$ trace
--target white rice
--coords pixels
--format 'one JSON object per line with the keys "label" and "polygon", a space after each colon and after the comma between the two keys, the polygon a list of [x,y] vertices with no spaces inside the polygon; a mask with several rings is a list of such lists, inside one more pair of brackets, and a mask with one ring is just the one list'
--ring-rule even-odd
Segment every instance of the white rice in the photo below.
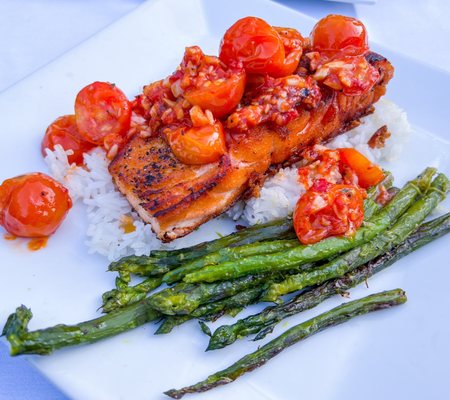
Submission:
{"label": "white rice", "polygon": [[[105,152],[100,149],[95,150],[89,154],[84,155],[86,168],[78,167],[74,164],[69,165],[66,152],[61,146],[56,146],[54,151],[47,150],[46,162],[53,177],[65,185],[69,190],[73,201],[82,201],[86,206],[88,220],[87,239],[86,243],[90,253],[98,253],[105,256],[111,261],[130,254],[140,255],[147,254],[153,249],[160,247],[160,242],[152,232],[150,225],[144,223],[132,209],[125,197],[115,188],[107,168],[108,164]],[[132,218],[135,231],[126,234],[122,228],[124,217]]]}
{"label": "white rice", "polygon": [[[150,250],[160,248],[161,244],[152,231],[150,225],[143,223],[124,197],[115,187],[107,168],[108,162],[104,151],[98,149],[84,156],[86,168],[69,165],[66,152],[60,146],[56,146],[54,151],[47,150],[46,162],[51,175],[69,189],[73,201],[80,201],[86,205],[88,220],[87,239],[86,243],[91,253],[98,253],[105,256],[112,261],[127,255],[137,255],[148,254]],[[346,147],[354,147],[374,162],[391,161],[398,156],[411,131],[405,112],[389,100],[383,99],[377,103],[375,113],[364,118],[360,126],[335,138],[326,146],[331,148]],[[297,166],[282,169],[272,177],[266,180],[258,198],[252,198],[245,202],[240,202],[227,212],[230,217],[251,225],[284,217],[292,213],[298,199],[305,190],[298,180]],[[371,149],[367,143],[375,131],[383,125],[387,125],[391,136],[386,142],[386,146],[381,149]],[[124,233],[123,226],[124,216],[132,219],[135,230],[130,233]]]}

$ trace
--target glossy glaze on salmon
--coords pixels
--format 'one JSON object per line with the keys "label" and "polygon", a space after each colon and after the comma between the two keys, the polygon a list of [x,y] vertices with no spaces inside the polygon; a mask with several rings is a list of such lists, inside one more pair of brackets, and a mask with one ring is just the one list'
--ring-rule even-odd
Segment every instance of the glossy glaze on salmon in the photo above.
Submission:
{"label": "glossy glaze on salmon", "polygon": [[349,129],[362,116],[371,111],[373,104],[386,92],[386,86],[393,74],[393,67],[386,59],[374,53],[369,53],[365,58],[379,71],[380,79],[368,93],[357,96],[347,96],[331,89],[321,88],[322,98],[318,105],[311,109],[302,109],[297,118],[289,122],[286,126],[272,129],[265,124],[252,128],[250,132],[229,134],[227,138],[228,152],[218,162],[202,165],[186,165],[177,160],[164,138],[135,136],[127,143],[111,163],[109,169],[118,188],[127,198],[143,220],[151,224],[159,239],[166,242],[188,234],[203,223],[225,211],[244,195],[252,195],[262,184],[267,174],[276,170],[283,165],[288,165],[298,160],[301,150],[307,146],[325,141]]}

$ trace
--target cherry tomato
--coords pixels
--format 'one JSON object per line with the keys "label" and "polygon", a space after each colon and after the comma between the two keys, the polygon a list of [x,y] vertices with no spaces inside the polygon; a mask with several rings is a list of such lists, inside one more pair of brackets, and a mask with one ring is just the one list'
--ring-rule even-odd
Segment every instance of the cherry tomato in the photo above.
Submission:
{"label": "cherry tomato", "polygon": [[203,164],[215,162],[226,152],[225,138],[222,125],[218,120],[212,125],[205,125],[197,127],[181,127],[173,130],[167,133],[168,142],[174,154],[182,163],[189,164]]}
{"label": "cherry tomato", "polygon": [[365,54],[368,50],[368,39],[366,29],[362,22],[354,18],[340,15],[331,14],[319,21],[314,27],[311,33],[311,39],[312,49],[330,57],[337,55],[347,55],[352,56]]}
{"label": "cherry tomato", "polygon": [[226,64],[231,66],[239,62],[242,62],[247,72],[252,73],[267,74],[275,76],[279,76],[283,74],[285,55],[283,43],[277,31],[265,21],[256,17],[247,17],[239,20],[227,30],[221,42],[220,48],[219,57]]}
{"label": "cherry tomato", "polygon": [[363,192],[357,187],[353,185],[348,185],[332,184],[323,179],[318,179],[310,189],[300,197],[295,209],[293,218],[295,231],[301,243],[306,244],[315,243],[327,237],[337,235],[352,235],[362,223],[364,218],[363,201]]}
{"label": "cherry tomato", "polygon": [[79,134],[76,122],[75,115],[65,115],[55,120],[47,129],[41,144],[41,152],[44,157],[46,156],[45,148],[46,149],[54,150],[55,145],[60,144],[64,150],[72,150],[73,154],[67,157],[69,162],[79,165],[83,164],[83,154],[96,146],[88,142]]}
{"label": "cherry tomato", "polygon": [[215,56],[206,56],[197,45],[187,48],[179,70],[173,76],[171,80],[174,95],[178,95],[178,84],[185,98],[192,104],[197,105],[205,110],[208,109],[217,117],[221,117],[232,111],[239,103],[243,95],[245,86],[245,71],[241,66],[233,67],[228,67]]}
{"label": "cherry tomato", "polygon": [[374,164],[362,154],[356,150],[352,148],[343,148],[339,149],[341,161],[344,165],[348,165],[356,174],[358,178],[358,185],[363,188],[367,188],[375,185],[382,181],[384,177],[384,173],[380,167]]}
{"label": "cherry tomato", "polygon": [[104,82],[94,82],[81,90],[76,97],[75,106],[75,111],[76,121],[79,132],[86,141],[98,145],[106,145],[107,150],[114,144],[120,145],[124,139],[130,126],[131,116],[131,106],[124,93],[113,84]]}
{"label": "cherry tomato", "polygon": [[301,57],[303,52],[303,47],[305,39],[301,35],[296,29],[290,28],[278,27],[274,27],[280,37],[284,47],[285,53],[285,59],[279,75],[282,76],[292,75],[297,68]]}
{"label": "cherry tomato", "polygon": [[5,180],[0,187],[0,224],[11,234],[22,237],[41,237],[48,236],[55,232],[62,222],[69,210],[72,206],[72,202],[67,189],[52,178],[42,173],[33,173]]}

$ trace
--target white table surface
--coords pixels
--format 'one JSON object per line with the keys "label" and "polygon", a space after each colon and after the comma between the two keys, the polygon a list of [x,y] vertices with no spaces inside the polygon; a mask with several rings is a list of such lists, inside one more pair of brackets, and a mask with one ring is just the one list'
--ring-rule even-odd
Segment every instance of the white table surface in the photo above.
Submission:
{"label": "white table surface", "polygon": [[[85,40],[134,9],[141,4],[144,0],[0,0],[0,93]],[[330,13],[344,14],[360,18],[368,28],[370,39],[420,61],[450,72],[450,2],[446,0],[379,0],[374,4],[359,3],[355,4],[314,0],[279,0],[278,2],[309,15],[318,18]],[[41,400],[47,399],[58,400],[67,399],[23,359],[9,357],[7,348],[0,343],[0,400],[20,399]]]}

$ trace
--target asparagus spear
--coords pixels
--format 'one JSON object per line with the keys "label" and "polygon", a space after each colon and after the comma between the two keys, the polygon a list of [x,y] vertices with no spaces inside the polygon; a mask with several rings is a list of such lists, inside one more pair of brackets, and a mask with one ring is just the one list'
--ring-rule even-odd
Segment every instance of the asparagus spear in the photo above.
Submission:
{"label": "asparagus spear", "polygon": [[178,267],[164,275],[163,281],[168,284],[174,283],[183,279],[187,274],[200,269],[208,265],[214,265],[226,261],[238,260],[240,258],[258,254],[269,254],[298,246],[298,239],[277,240],[266,242],[259,242],[236,247],[223,248],[217,251],[191,261]]}
{"label": "asparagus spear", "polygon": [[181,283],[169,288],[163,290],[149,297],[149,303],[155,309],[167,315],[186,314],[190,314],[201,305],[206,303],[213,302],[229,297],[248,289],[264,285],[271,276],[265,275],[250,275],[233,280],[209,284],[193,284]]}
{"label": "asparagus spear", "polygon": [[140,283],[131,287],[122,285],[121,287],[105,292],[102,296],[103,303],[102,310],[104,313],[108,313],[119,308],[136,302],[145,298],[147,294],[161,285],[162,281],[162,277],[149,277]]}
{"label": "asparagus spear", "polygon": [[292,220],[288,218],[274,221],[268,223],[250,227],[215,240],[198,244],[194,246],[178,250],[166,251],[160,250],[151,252],[150,256],[129,256],[110,264],[109,271],[127,271],[134,274],[146,276],[164,274],[184,263],[224,248],[239,246],[260,241],[269,240],[275,238],[294,238],[295,236],[292,225]]}
{"label": "asparagus spear", "polygon": [[166,334],[171,332],[173,328],[186,322],[189,320],[202,317],[209,320],[214,320],[221,316],[225,312],[246,306],[256,301],[265,289],[262,286],[249,289],[246,290],[228,298],[214,302],[201,305],[190,314],[182,315],[169,316],[164,320],[155,333],[156,334]]}
{"label": "asparagus spear", "polygon": [[207,282],[212,282],[220,280],[231,279],[250,274],[258,274],[273,271],[287,270],[302,263],[323,260],[353,248],[369,241],[386,229],[413,204],[419,194],[426,191],[430,181],[436,170],[428,167],[419,177],[405,185],[386,207],[373,217],[372,221],[361,228],[351,237],[331,237],[311,245],[300,245],[289,250],[270,254],[250,256],[239,260],[225,262],[215,265],[207,266],[198,271],[193,272],[185,276],[183,280],[188,283]]}
{"label": "asparagus spear", "polygon": [[146,299],[110,313],[98,318],[75,325],[64,325],[62,324],[52,327],[29,332],[27,327],[32,315],[31,310],[22,305],[16,309],[16,312],[10,315],[6,323],[2,333],[7,339],[11,346],[11,355],[28,354],[49,354],[55,350],[63,347],[86,343],[92,343],[97,341],[137,327],[146,323],[157,319],[162,316],[149,305],[149,301]]}
{"label": "asparagus spear", "polygon": [[231,280],[211,283],[189,284],[182,282],[172,287],[163,290],[149,297],[152,305],[155,309],[166,315],[183,315],[192,313],[195,309],[204,304],[217,301],[234,295],[245,290],[255,287],[266,287],[273,282],[278,282],[284,280],[287,275],[296,273],[310,268],[314,265],[310,263],[295,267],[288,271],[254,275],[249,275]]}
{"label": "asparagus spear", "polygon": [[173,399],[179,399],[188,393],[204,392],[220,385],[227,384],[232,382],[245,373],[253,370],[261,366],[281,352],[292,345],[309,337],[322,330],[345,322],[354,317],[374,311],[380,310],[405,303],[407,299],[404,291],[400,289],[396,289],[379,293],[346,303],[291,328],[281,335],[260,348],[254,352],[245,356],[229,367],[210,376],[206,379],[196,384],[179,389],[172,389],[164,393]]}
{"label": "asparagus spear", "polygon": [[369,242],[357,247],[325,264],[319,267],[294,275],[290,276],[281,282],[271,284],[262,298],[267,301],[276,301],[281,295],[295,291],[309,286],[316,285],[331,279],[339,277],[376,257],[381,254],[388,251],[406,239],[424,220],[444,197],[448,190],[449,181],[444,174],[439,174],[433,182],[428,193],[409,208],[393,227],[382,233]]}
{"label": "asparagus spear", "polygon": [[346,274],[342,277],[331,280],[298,295],[286,303],[275,306],[268,307],[260,313],[239,320],[234,324],[221,326],[212,334],[207,350],[212,350],[222,348],[233,343],[238,339],[256,333],[255,341],[264,338],[283,319],[314,307],[333,295],[341,294],[364,281],[373,275],[383,270],[413,251],[450,232],[450,212],[444,215],[424,224],[415,232],[399,245],[364,265]]}

